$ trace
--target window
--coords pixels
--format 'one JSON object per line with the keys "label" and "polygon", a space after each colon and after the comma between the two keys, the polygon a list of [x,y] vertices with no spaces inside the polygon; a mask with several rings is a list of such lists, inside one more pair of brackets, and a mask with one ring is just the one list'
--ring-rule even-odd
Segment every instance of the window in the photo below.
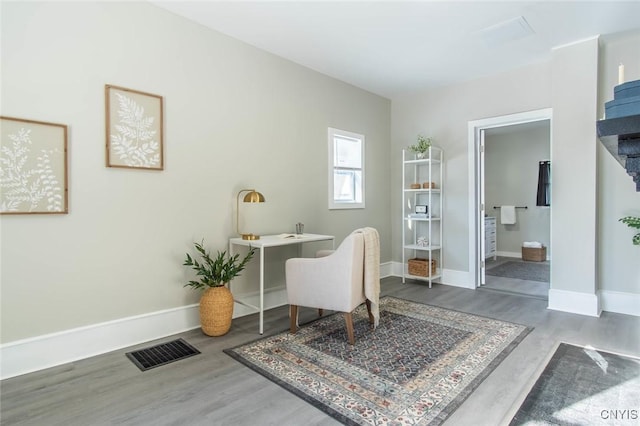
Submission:
{"label": "window", "polygon": [[345,209],[364,208],[364,147],[365,139],[363,135],[335,129],[329,127],[328,132],[329,160],[329,209]]}

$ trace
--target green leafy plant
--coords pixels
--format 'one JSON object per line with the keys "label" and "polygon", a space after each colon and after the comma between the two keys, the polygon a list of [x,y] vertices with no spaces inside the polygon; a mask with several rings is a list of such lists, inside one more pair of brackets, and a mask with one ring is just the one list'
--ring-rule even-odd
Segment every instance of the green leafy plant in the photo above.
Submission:
{"label": "green leafy plant", "polygon": [[413,152],[422,154],[426,152],[430,147],[432,144],[432,138],[426,138],[422,135],[418,135],[417,139],[417,143],[409,146],[408,149]]}
{"label": "green leafy plant", "polygon": [[[624,223],[630,227],[636,229],[640,229],[640,217],[627,216],[620,219],[619,220],[619,221]],[[634,245],[640,245],[640,232],[633,236],[632,241]]]}
{"label": "green leafy plant", "polygon": [[201,243],[193,243],[202,260],[193,259],[189,253],[186,254],[186,259],[183,265],[192,267],[200,278],[200,281],[190,280],[185,286],[189,286],[195,289],[200,289],[208,287],[219,287],[223,286],[237,276],[239,276],[241,272],[254,255],[255,249],[251,248],[245,257],[241,261],[239,254],[232,256],[228,256],[226,251],[218,251],[215,259],[207,252],[203,246],[204,241]]}

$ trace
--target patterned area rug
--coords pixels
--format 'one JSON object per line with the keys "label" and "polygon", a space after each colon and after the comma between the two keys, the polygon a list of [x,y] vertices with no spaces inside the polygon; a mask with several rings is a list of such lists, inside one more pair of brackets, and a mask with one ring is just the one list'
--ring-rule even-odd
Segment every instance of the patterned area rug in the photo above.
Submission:
{"label": "patterned area rug", "polygon": [[638,425],[640,417],[640,359],[572,345],[561,343],[509,425]]}
{"label": "patterned area rug", "polygon": [[331,315],[302,326],[295,335],[284,332],[224,351],[229,355],[324,411],[344,424],[353,425],[437,425],[442,423],[532,329],[520,325],[389,297],[383,297],[380,304],[381,317],[379,327],[371,330],[364,304],[354,312],[355,346],[350,346],[347,341],[344,317],[340,314]]}
{"label": "patterned area rug", "polygon": [[486,270],[486,274],[489,275],[533,281],[546,282],[547,284],[550,280],[550,267],[548,263],[540,262],[514,261],[508,261]]}

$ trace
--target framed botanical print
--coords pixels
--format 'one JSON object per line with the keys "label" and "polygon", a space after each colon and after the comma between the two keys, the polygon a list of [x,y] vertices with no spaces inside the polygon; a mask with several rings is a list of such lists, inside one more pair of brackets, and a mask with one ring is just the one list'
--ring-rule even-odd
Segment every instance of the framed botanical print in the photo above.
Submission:
{"label": "framed botanical print", "polygon": [[106,167],[115,167],[141,169],[163,170],[163,100],[161,96],[116,86],[106,85],[105,90],[106,112]]}
{"label": "framed botanical print", "polygon": [[67,141],[67,125],[24,119],[0,116],[0,214],[68,214]]}

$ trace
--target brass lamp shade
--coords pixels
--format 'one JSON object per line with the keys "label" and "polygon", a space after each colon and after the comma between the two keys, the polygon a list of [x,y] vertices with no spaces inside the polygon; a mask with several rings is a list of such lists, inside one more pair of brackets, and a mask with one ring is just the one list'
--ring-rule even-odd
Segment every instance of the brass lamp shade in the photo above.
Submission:
{"label": "brass lamp shade", "polygon": [[260,239],[260,236],[251,233],[247,234],[241,234],[239,230],[239,213],[240,197],[242,193],[247,192],[243,199],[243,202],[248,203],[261,203],[265,202],[265,197],[259,192],[254,189],[244,189],[238,192],[237,199],[237,218],[236,223],[237,229],[237,233],[240,234],[243,240],[256,240]]}
{"label": "brass lamp shade", "polygon": [[245,195],[243,199],[243,202],[248,203],[260,203],[265,202],[265,198],[264,197],[261,193],[254,190],[250,190],[250,192]]}

